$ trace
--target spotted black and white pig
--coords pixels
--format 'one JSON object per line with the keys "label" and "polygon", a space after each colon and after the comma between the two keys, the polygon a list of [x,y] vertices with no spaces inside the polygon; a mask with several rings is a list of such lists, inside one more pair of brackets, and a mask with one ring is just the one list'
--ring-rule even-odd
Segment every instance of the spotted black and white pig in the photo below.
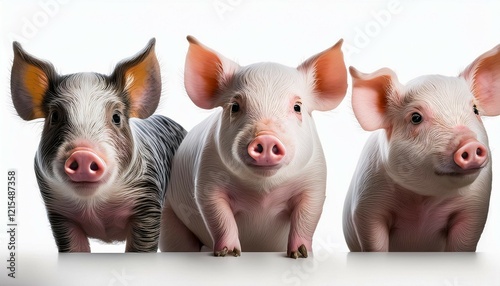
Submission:
{"label": "spotted black and white pig", "polygon": [[155,53],[155,41],[153,38],[145,48],[133,58],[120,62],[110,76],[94,73],[81,73],[66,75],[58,75],[51,64],[27,54],[16,41],[13,45],[14,57],[11,78],[11,93],[15,109],[23,120],[45,119],[40,144],[35,157],[35,172],[59,252],[90,252],[89,238],[96,238],[106,242],[126,240],[126,251],[157,252],[162,203],[167,185],[173,156],[185,134],[185,130],[172,120],[160,115],[153,115],[159,102],[161,93],[161,81],[159,65]]}
{"label": "spotted black and white pig", "polygon": [[176,154],[163,212],[160,245],[161,251],[199,251],[203,245],[213,250],[215,256],[224,256],[229,253],[238,257],[241,251],[286,251],[290,257],[306,257],[311,248],[313,234],[321,214],[325,197],[326,177],[325,159],[311,114],[313,110],[332,110],[344,99],[347,86],[347,73],[341,49],[341,41],[331,48],[310,58],[297,68],[288,67],[274,63],[258,63],[243,67],[215,52],[189,36],[188,40],[190,44],[186,60],[185,73],[185,87],[190,98],[197,106],[205,109],[220,108],[189,132]]}
{"label": "spotted black and white pig", "polygon": [[363,128],[368,131],[378,130],[368,139],[353,177],[344,205],[344,234],[350,251],[475,251],[487,218],[492,180],[492,166],[487,135],[480,117],[500,115],[500,45],[479,57],[457,77],[430,75],[419,77],[404,85],[399,83],[395,73],[386,67],[371,74],[364,74],[351,67],[350,71],[353,81],[352,106],[356,117]]}

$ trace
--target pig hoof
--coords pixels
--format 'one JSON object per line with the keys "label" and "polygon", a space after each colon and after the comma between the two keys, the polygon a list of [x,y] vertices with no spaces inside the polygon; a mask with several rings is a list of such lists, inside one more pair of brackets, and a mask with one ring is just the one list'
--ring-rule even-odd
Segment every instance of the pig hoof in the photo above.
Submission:
{"label": "pig hoof", "polygon": [[222,257],[226,256],[227,252],[228,252],[228,248],[226,247],[222,248],[224,249],[218,251],[214,251],[214,256],[218,257]]}
{"label": "pig hoof", "polygon": [[302,256],[303,258],[307,258],[308,256],[307,249],[303,243],[298,249],[298,250]]}
{"label": "pig hoof", "polygon": [[225,257],[228,253],[232,253],[234,257],[239,257],[241,255],[241,251],[239,249],[235,248],[233,250],[229,251],[227,247],[222,248],[224,249],[218,251],[214,251],[214,256],[219,257]]}
{"label": "pig hoof", "polygon": [[308,257],[307,250],[307,249],[303,243],[298,249],[298,251],[292,251],[290,254],[290,258],[292,258],[296,259],[300,257],[306,258]]}

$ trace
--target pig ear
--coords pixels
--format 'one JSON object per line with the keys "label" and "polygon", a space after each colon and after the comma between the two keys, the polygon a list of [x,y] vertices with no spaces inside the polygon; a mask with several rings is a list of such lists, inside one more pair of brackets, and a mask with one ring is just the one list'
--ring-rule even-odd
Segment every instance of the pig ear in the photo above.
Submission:
{"label": "pig ear", "polygon": [[18,42],[13,42],[14,58],[11,74],[11,94],[13,103],[16,110],[20,117],[25,120],[30,120],[40,118],[44,118],[46,115],[43,110],[42,105],[44,97],[47,92],[51,80],[57,76],[56,72],[51,64],[40,60],[32,56],[24,51]]}
{"label": "pig ear", "polygon": [[184,80],[186,90],[188,95],[197,106],[204,109],[211,109],[218,106],[217,97],[218,92],[221,88],[232,76],[239,67],[238,64],[226,58],[202,44],[194,37],[188,35],[189,47],[186,58]]}
{"label": "pig ear", "polygon": [[155,38],[152,38],[148,43],[144,49],[130,59],[120,62],[116,67],[111,77],[118,85],[122,89],[127,93],[130,106],[130,117],[146,118],[154,113],[158,105],[161,95],[161,77],[159,64],[155,52]]}
{"label": "pig ear", "polygon": [[484,115],[491,116],[500,115],[500,45],[497,45],[496,47],[480,56],[462,72],[461,76],[471,83],[473,93],[478,101],[478,106]]}
{"label": "pig ear", "polygon": [[364,130],[371,131],[382,128],[387,128],[385,118],[386,118],[387,104],[388,98],[393,91],[400,85],[396,75],[393,71],[387,68],[384,68],[370,74],[365,74],[360,72],[351,66],[349,70],[352,77],[353,84],[352,91],[352,105],[354,113],[358,121]]}
{"label": "pig ear", "polygon": [[314,78],[314,86],[315,96],[313,109],[323,111],[331,110],[337,107],[345,96],[347,88],[347,73],[343,55],[341,48],[343,40],[341,39],[332,47],[320,53],[315,55],[308,59],[297,68],[299,70],[306,73],[312,73]]}

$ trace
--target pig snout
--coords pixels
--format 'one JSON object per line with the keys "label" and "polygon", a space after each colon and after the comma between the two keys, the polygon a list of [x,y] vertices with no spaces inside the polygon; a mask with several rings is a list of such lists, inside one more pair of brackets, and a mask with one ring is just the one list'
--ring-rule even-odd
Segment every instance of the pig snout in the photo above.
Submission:
{"label": "pig snout", "polygon": [[487,159],[488,153],[487,149],[484,145],[477,141],[471,140],[472,141],[467,141],[459,146],[458,150],[454,153],[454,160],[457,165],[464,170],[471,170],[479,168],[483,166]]}
{"label": "pig snout", "polygon": [[248,146],[248,153],[250,157],[254,160],[253,164],[259,166],[271,166],[279,164],[285,155],[286,152],[285,147],[277,137],[270,135],[258,135]]}
{"label": "pig snout", "polygon": [[89,150],[77,150],[72,153],[66,161],[64,167],[66,173],[71,180],[75,182],[96,182],[100,180],[104,175],[106,170],[106,165],[103,159],[93,152]]}

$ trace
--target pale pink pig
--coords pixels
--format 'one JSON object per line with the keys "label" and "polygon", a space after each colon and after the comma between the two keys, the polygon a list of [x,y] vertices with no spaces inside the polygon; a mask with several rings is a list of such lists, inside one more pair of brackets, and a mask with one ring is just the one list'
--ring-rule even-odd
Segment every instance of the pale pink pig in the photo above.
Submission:
{"label": "pale pink pig", "polygon": [[385,68],[370,74],[364,74],[351,67],[350,72],[353,79],[352,105],[356,117],[363,128],[368,131],[378,130],[371,135],[362,153],[348,192],[344,207],[344,234],[350,251],[475,251],[487,218],[492,180],[492,167],[487,135],[480,117],[500,115],[500,45],[478,58],[457,77],[431,75],[419,77],[404,85],[400,84],[394,72]]}
{"label": "pale pink pig", "polygon": [[243,67],[201,44],[192,37],[187,37],[190,44],[185,65],[185,87],[190,98],[199,107],[206,109],[219,108],[209,117],[190,131],[174,158],[172,173],[163,210],[160,249],[164,251],[200,251],[202,245],[212,249],[215,256],[224,256],[228,253],[238,257],[241,251],[286,251],[289,257],[306,257],[311,248],[313,235],[322,211],[325,196],[326,174],[326,163],[311,113],[314,109],[324,111],[334,109],[344,98],[347,86],[347,73],[341,49],[342,40],[331,48],[312,57],[295,69],[274,63],[258,63]]}

